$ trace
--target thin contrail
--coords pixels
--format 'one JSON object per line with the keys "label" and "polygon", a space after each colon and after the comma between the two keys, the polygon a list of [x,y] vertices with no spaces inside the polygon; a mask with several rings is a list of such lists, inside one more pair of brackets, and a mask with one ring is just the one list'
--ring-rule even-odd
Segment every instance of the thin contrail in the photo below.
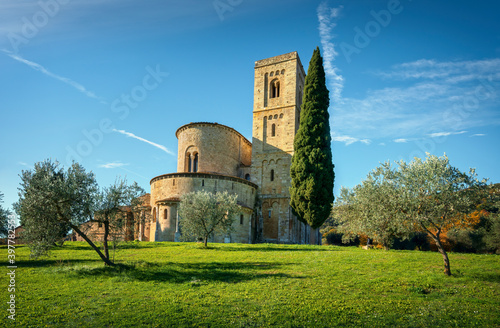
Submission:
{"label": "thin contrail", "polygon": [[18,55],[8,51],[4,49],[1,49],[6,55],[19,62],[23,63],[27,65],[33,69],[39,71],[44,74],[48,76],[56,79],[71,86],[84,94],[89,97],[95,99],[99,100],[102,104],[108,104],[103,98],[96,95],[91,91],[87,90],[84,86],[70,79],[56,74],[51,72],[47,69],[41,65],[32,61],[26,59]]}

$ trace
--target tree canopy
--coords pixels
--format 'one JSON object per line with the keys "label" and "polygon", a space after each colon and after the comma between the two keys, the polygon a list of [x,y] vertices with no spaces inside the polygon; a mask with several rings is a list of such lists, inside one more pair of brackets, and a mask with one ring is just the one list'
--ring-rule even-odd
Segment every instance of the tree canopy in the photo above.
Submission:
{"label": "tree canopy", "polygon": [[479,181],[473,169],[467,174],[450,165],[447,155],[440,157],[428,154],[426,159],[415,158],[411,163],[400,161],[395,169],[389,162],[384,163],[369,174],[366,180],[351,190],[343,188],[341,192],[341,196],[336,205],[339,209],[339,216],[340,226],[343,231],[353,234],[364,233],[383,243],[388,243],[396,236],[408,239],[414,232],[425,232],[432,238],[443,257],[445,275],[451,275],[449,259],[440,239],[442,233],[450,229],[466,228],[469,223],[466,214],[475,210],[475,205],[479,203],[485,191],[485,181]]}
{"label": "tree canopy", "polygon": [[214,234],[218,234],[225,235],[231,232],[233,223],[236,215],[239,209],[239,205],[237,205],[237,195],[230,195],[227,191],[214,193],[203,191],[199,191],[186,194],[181,197],[181,202],[179,208],[180,223],[183,239],[187,240],[192,239],[203,238],[205,247],[207,246],[208,238]]}
{"label": "tree canopy", "polygon": [[300,221],[308,224],[313,228],[319,228],[329,216],[334,198],[333,192],[334,180],[334,166],[332,160],[330,127],[329,122],[329,92],[326,86],[325,74],[322,59],[319,48],[316,48],[311,59],[305,81],[303,103],[301,107],[299,128],[294,140],[294,151],[290,172],[292,180],[290,190],[291,200],[290,204],[294,213]]}
{"label": "tree canopy", "polygon": [[110,260],[108,243],[110,238],[115,241],[120,238],[130,230],[129,233],[133,233],[133,227],[129,219],[129,214],[132,214],[137,206],[139,206],[141,201],[139,197],[146,193],[135,181],[132,185],[128,185],[126,179],[119,178],[109,187],[104,187],[98,195],[96,205],[96,211],[91,221],[102,225],[104,229],[103,240],[102,239],[104,255],[108,260]]}
{"label": "tree canopy", "polygon": [[109,257],[106,232],[104,238],[104,253],[95,245],[90,236],[85,233],[84,223],[101,222],[105,223],[105,230],[109,236],[109,230],[121,223],[121,219],[115,214],[122,210],[121,206],[130,205],[133,199],[143,191],[137,185],[127,186],[124,180],[119,180],[109,188],[105,188],[100,193],[94,174],[86,171],[79,163],[73,163],[66,171],[56,162],[47,160],[34,164],[33,170],[22,170],[18,202],[13,206],[20,218],[21,224],[24,229],[23,238],[27,240],[33,256],[44,255],[57,242],[66,236],[70,230],[79,235],[93,248],[107,265],[114,265]]}
{"label": "tree canopy", "polygon": [[9,210],[4,208],[1,205],[3,203],[3,199],[4,195],[0,192],[0,236],[6,236],[8,233],[8,223],[9,215],[11,214]]}

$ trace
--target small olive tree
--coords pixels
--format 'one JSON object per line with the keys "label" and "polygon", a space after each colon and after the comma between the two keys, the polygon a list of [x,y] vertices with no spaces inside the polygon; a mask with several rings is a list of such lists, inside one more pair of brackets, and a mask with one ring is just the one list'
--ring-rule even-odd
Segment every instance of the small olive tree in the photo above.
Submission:
{"label": "small olive tree", "polygon": [[214,193],[202,191],[188,193],[182,196],[179,209],[180,223],[183,239],[203,238],[205,247],[207,246],[208,238],[214,234],[226,234],[231,232],[235,216],[239,209],[239,205],[237,205],[237,195],[232,195],[225,191]]}
{"label": "small olive tree", "polygon": [[484,196],[485,190],[485,181],[479,181],[473,169],[467,174],[450,165],[448,156],[439,157],[427,154],[426,160],[415,158],[410,164],[403,161],[397,163],[397,168],[391,167],[390,163],[386,162],[369,174],[367,179],[350,191],[343,189],[338,205],[342,207],[340,212],[344,214],[340,222],[343,230],[353,233],[362,232],[373,236],[383,242],[394,236],[409,238],[414,232],[425,232],[432,238],[443,257],[445,275],[452,275],[448,256],[441,241],[441,234],[453,228],[459,229],[464,228],[469,224],[466,214],[474,211],[476,206]]}
{"label": "small olive tree", "polygon": [[[108,242],[109,243],[110,238],[113,242],[113,248],[116,244],[116,240],[122,238],[126,239],[127,230],[133,228],[133,223],[130,216],[140,204],[141,201],[139,197],[146,193],[136,182],[128,186],[126,179],[117,178],[114,184],[109,187],[102,189],[97,198],[96,206],[96,210],[93,217],[89,222],[96,222],[104,227],[104,231],[102,239],[104,255],[108,260],[110,259]],[[133,234],[133,231],[128,232]]]}

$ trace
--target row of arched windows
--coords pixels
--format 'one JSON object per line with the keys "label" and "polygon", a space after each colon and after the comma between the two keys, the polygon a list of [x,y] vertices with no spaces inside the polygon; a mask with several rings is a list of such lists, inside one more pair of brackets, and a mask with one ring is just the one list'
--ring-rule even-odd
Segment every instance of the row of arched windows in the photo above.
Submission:
{"label": "row of arched windows", "polygon": [[[274,75],[278,76],[280,73],[280,71],[278,70],[274,71],[276,72],[272,71],[274,72],[270,72],[270,76],[272,77]],[[283,68],[281,71],[281,75],[284,75],[285,71]]]}

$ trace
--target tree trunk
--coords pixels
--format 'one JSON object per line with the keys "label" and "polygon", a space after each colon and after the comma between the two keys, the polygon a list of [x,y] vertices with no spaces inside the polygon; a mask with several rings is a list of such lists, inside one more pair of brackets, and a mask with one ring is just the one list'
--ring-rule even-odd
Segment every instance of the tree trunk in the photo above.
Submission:
{"label": "tree trunk", "polygon": [[104,254],[108,260],[110,259],[109,254],[108,242],[109,230],[109,222],[110,221],[106,220],[104,222],[104,227],[105,229],[103,238],[103,242]]}
{"label": "tree trunk", "polygon": [[448,256],[439,238],[439,232],[436,236],[432,235],[431,235],[434,240],[435,241],[438,248],[438,251],[442,254],[444,263],[444,274],[448,276],[451,276],[451,272],[449,260]]}
{"label": "tree trunk", "polygon": [[114,266],[114,263],[109,260],[109,258],[106,258],[102,252],[100,250],[76,225],[70,224],[70,227],[84,239],[98,254],[105,263],[105,264],[110,266]]}
{"label": "tree trunk", "polygon": [[208,239],[208,235],[204,237],[204,243],[205,249],[207,247]]}

